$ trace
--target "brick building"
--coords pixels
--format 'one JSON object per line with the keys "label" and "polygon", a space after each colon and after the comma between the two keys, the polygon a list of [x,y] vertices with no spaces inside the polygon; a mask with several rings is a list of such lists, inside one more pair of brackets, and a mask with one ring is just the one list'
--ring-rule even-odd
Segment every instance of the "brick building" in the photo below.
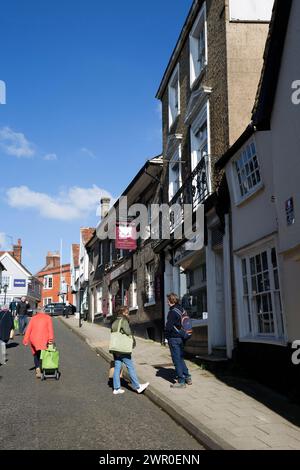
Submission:
{"label": "brick building", "polygon": [[59,253],[55,252],[48,252],[46,259],[46,265],[35,276],[41,281],[43,286],[42,291],[42,297],[39,306],[40,308],[49,303],[65,302],[67,300],[72,304],[73,297],[71,291],[71,273],[70,264],[65,264],[61,266]]}
{"label": "brick building", "polygon": [[[90,320],[94,321],[97,317],[111,317],[119,305],[128,305],[130,312],[131,322],[137,335],[159,341],[162,339],[163,325],[162,321],[163,285],[163,269],[160,256],[153,252],[153,241],[149,238],[151,226],[140,228],[145,229],[144,235],[137,239],[137,246],[135,250],[121,250],[116,248],[115,241],[110,239],[100,240],[97,235],[106,224],[110,214],[105,218],[109,205],[104,203],[101,220],[92,239],[86,245],[89,256],[89,312]],[[150,210],[151,204],[158,203],[159,191],[159,179],[162,169],[162,157],[159,156],[147,161],[123,192],[122,196],[127,198],[128,209],[135,204],[141,204]],[[119,218],[119,198],[113,206]],[[140,229],[136,217],[137,229]]]}
{"label": "brick building", "polygon": [[[263,2],[259,0],[238,2],[234,0],[194,0],[157,92],[157,97],[162,103],[163,144],[164,170],[162,180],[165,203],[182,205],[191,204],[195,214],[200,205],[204,204],[206,228],[203,241],[197,250],[190,251],[185,239],[168,241],[162,240],[154,250],[165,258],[164,292],[176,291],[194,322],[194,335],[188,346],[189,352],[202,355],[231,357],[234,338],[234,327],[232,313],[232,289],[230,273],[231,256],[229,234],[229,220],[223,207],[228,207],[228,188],[220,173],[214,172],[214,164],[233,143],[249,122],[263,63],[263,55],[273,3],[272,0]],[[165,317],[169,308],[165,302]],[[175,223],[182,225],[183,219]],[[177,229],[173,222],[172,230]]]}

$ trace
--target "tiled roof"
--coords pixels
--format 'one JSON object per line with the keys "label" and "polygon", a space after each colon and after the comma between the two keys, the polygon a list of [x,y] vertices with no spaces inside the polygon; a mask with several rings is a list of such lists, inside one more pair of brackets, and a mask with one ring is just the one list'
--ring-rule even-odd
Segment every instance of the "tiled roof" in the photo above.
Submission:
{"label": "tiled roof", "polygon": [[82,238],[84,246],[85,245],[89,242],[94,235],[95,231],[95,228],[87,227],[89,228],[81,228]]}

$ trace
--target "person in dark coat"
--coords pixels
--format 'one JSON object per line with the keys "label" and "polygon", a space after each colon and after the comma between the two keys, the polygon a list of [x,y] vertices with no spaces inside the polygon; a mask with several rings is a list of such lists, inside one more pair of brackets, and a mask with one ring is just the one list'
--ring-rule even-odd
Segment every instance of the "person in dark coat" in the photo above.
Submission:
{"label": "person in dark coat", "polygon": [[9,308],[10,312],[12,313],[13,317],[15,317],[17,308],[17,302],[14,300],[10,303]]}
{"label": "person in dark coat", "polygon": [[65,307],[64,306],[63,317],[64,315],[67,319],[69,316],[70,315],[72,315],[73,309],[72,310],[72,305],[67,300]]}
{"label": "person in dark coat", "polygon": [[18,303],[17,308],[17,313],[19,320],[19,332],[22,336],[23,335],[25,334],[25,330],[28,324],[28,312],[30,309],[30,305],[28,301],[27,302],[26,297],[22,297],[20,302]]}
{"label": "person in dark coat", "polygon": [[12,329],[13,331],[14,329],[14,324],[13,317],[11,313],[8,308],[5,307],[1,309],[0,314],[0,340],[4,341],[6,343],[9,341]]}
{"label": "person in dark coat", "polygon": [[185,311],[179,303],[179,299],[177,295],[173,293],[167,295],[167,298],[170,309],[168,315],[165,331],[165,335],[168,342],[178,382],[174,384],[171,384],[171,388],[185,388],[186,384],[191,385],[192,383],[192,379],[184,360],[184,351],[185,341],[182,337],[180,330],[181,330],[181,317],[179,313]]}

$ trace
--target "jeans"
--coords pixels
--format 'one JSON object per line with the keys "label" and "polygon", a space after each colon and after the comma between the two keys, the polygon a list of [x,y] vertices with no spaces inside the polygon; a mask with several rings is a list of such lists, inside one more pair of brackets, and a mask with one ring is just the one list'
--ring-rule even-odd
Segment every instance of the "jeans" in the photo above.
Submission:
{"label": "jeans", "polygon": [[115,363],[113,379],[113,386],[114,390],[116,390],[120,389],[121,385],[120,380],[120,375],[122,364],[123,363],[126,365],[132,385],[135,390],[137,390],[140,386],[136,373],[134,365],[130,355],[126,356],[120,356],[114,355],[114,359]]}
{"label": "jeans", "polygon": [[173,363],[175,368],[176,375],[179,383],[184,383],[187,378],[191,377],[188,369],[184,361],[184,340],[181,338],[169,338],[168,341]]}
{"label": "jeans", "polygon": [[20,316],[19,317],[19,332],[20,334],[24,334],[29,321],[28,320],[28,316],[26,315],[22,315]]}
{"label": "jeans", "polygon": [[35,368],[40,368],[40,357],[41,351],[39,350],[37,351],[36,351],[33,357],[34,358],[34,362]]}

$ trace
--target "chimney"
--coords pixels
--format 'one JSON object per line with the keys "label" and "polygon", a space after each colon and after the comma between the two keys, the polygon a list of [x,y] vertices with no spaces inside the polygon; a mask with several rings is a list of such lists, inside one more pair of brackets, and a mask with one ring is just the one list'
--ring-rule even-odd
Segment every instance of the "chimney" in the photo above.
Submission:
{"label": "chimney", "polygon": [[110,198],[104,197],[100,199],[101,211],[101,220],[105,218],[109,211],[110,205]]}
{"label": "chimney", "polygon": [[49,268],[56,268],[60,266],[60,254],[57,252],[48,252],[46,258],[46,266]]}
{"label": "chimney", "polygon": [[21,239],[18,239],[17,244],[18,245],[13,245],[13,255],[16,260],[20,263],[22,262],[22,244]]}

